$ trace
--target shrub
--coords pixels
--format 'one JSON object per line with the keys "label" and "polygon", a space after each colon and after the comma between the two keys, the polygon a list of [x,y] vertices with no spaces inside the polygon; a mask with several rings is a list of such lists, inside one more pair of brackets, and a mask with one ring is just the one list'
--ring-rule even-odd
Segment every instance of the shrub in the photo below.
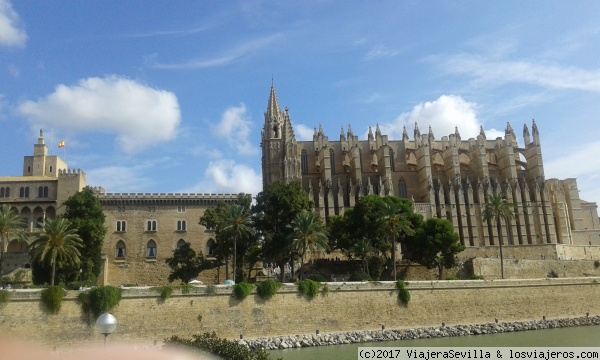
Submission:
{"label": "shrub", "polygon": [[358,271],[354,273],[348,278],[348,281],[372,281],[372,280],[371,276],[363,271]]}
{"label": "shrub", "polygon": [[207,286],[205,290],[206,294],[212,295],[216,293],[216,286],[212,284],[211,284]]}
{"label": "shrub", "polygon": [[547,275],[548,278],[557,278],[559,277],[558,273],[554,270],[551,270]]}
{"label": "shrub", "polygon": [[188,294],[190,293],[192,288],[193,288],[193,285],[187,284],[182,284],[181,286],[181,290],[182,294]]}
{"label": "shrub", "polygon": [[102,314],[109,311],[118,304],[121,298],[121,289],[110,286],[105,286],[88,290],[90,291],[83,292],[78,295],[78,301],[85,313],[91,314],[96,318]]}
{"label": "shrub", "polygon": [[64,296],[64,289],[60,286],[50,286],[41,291],[42,300],[48,310],[52,314],[56,314],[60,311],[62,303]]}
{"label": "shrub", "polygon": [[159,293],[162,300],[164,301],[168,300],[171,296],[173,292],[173,287],[169,285],[165,285],[165,286],[154,287],[150,289]]}
{"label": "shrub", "polygon": [[448,275],[443,279],[448,280],[459,280],[457,276],[455,275]]}
{"label": "shrub", "polygon": [[324,296],[328,296],[328,295],[330,291],[330,289],[328,285],[326,284],[324,284],[321,291],[321,295]]}
{"label": "shrub", "polygon": [[309,276],[308,279],[318,282],[327,282],[326,278],[320,274],[313,274]]}
{"label": "shrub", "polygon": [[600,260],[595,260],[594,263],[594,267],[596,268],[600,267]]}
{"label": "shrub", "polygon": [[470,278],[473,280],[484,280],[484,276],[480,275],[474,275]]}
{"label": "shrub", "polygon": [[193,335],[193,339],[184,339],[174,336],[164,342],[166,346],[179,345],[183,345],[191,348],[199,353],[207,351],[218,356],[223,359],[228,360],[270,360],[270,355],[264,350],[260,349],[250,349],[246,346],[230,340],[222,339],[218,338],[214,332],[212,333],[208,333]]}
{"label": "shrub", "polygon": [[272,280],[267,280],[261,282],[257,284],[257,292],[260,297],[264,299],[270,299],[278,290],[281,286],[282,284],[276,281]]}
{"label": "shrub", "polygon": [[398,290],[398,298],[401,304],[405,306],[407,306],[410,301],[410,294],[408,290],[404,281],[400,280],[399,279],[396,283],[396,287]]}
{"label": "shrub", "polygon": [[0,290],[0,307],[10,301],[12,295],[10,291],[4,290]]}
{"label": "shrub", "polygon": [[308,279],[307,280],[301,281],[298,286],[299,291],[306,296],[311,299],[315,297],[318,293],[321,284],[318,282]]}
{"label": "shrub", "polygon": [[235,296],[238,300],[242,300],[246,298],[252,291],[253,286],[250,284],[245,282],[242,282],[235,284],[233,288],[233,292]]}

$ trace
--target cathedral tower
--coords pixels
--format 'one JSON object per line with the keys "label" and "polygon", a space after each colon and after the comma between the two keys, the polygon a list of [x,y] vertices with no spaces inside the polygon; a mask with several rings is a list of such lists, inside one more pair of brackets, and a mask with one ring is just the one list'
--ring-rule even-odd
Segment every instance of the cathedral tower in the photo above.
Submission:
{"label": "cathedral tower", "polygon": [[274,87],[272,84],[267,109],[264,115],[264,125],[261,137],[263,187],[267,187],[270,184],[279,181],[287,182],[300,179],[300,161],[297,149],[296,141],[291,124],[287,108],[282,112],[280,108]]}

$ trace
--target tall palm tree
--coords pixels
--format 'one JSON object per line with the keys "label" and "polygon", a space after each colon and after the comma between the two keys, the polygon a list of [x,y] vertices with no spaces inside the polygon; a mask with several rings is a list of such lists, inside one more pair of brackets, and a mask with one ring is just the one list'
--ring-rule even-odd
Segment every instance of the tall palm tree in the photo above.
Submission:
{"label": "tall palm tree", "polygon": [[253,223],[250,212],[248,207],[237,204],[232,204],[227,207],[222,227],[222,231],[233,237],[234,241],[233,260],[233,281],[236,282],[237,260],[237,241],[246,236],[252,235],[255,231],[253,227]]}
{"label": "tall palm tree", "polygon": [[309,250],[313,253],[321,251],[325,251],[329,250],[328,237],[319,215],[313,212],[304,211],[297,214],[291,224],[292,232],[288,237],[292,241],[291,244],[292,249],[301,255],[301,272],[305,261],[306,254]]}
{"label": "tall palm tree", "polygon": [[392,247],[393,271],[393,277],[395,282],[397,280],[396,257],[396,242],[398,238],[408,235],[414,235],[414,230],[412,225],[408,218],[408,214],[404,212],[401,204],[394,202],[386,202],[382,210],[382,226],[384,231],[391,243]]}
{"label": "tall palm tree", "polygon": [[484,220],[490,223],[495,220],[499,237],[499,247],[501,267],[501,278],[504,279],[503,255],[502,250],[503,242],[501,224],[502,219],[507,225],[514,217],[514,208],[512,203],[507,202],[505,198],[502,195],[494,193],[488,196],[487,202],[484,206],[482,214],[484,218]]}
{"label": "tall palm tree", "polygon": [[1,280],[3,272],[3,265],[5,249],[12,237],[22,240],[25,240],[25,231],[24,231],[26,224],[16,211],[13,211],[9,205],[4,204],[0,208],[0,285],[2,285]]}
{"label": "tall palm tree", "polygon": [[54,286],[57,261],[63,261],[75,265],[79,263],[80,257],[80,253],[78,249],[83,247],[83,241],[77,233],[77,229],[72,227],[71,222],[67,219],[61,218],[57,218],[40,223],[42,230],[34,234],[34,240],[31,247],[32,258],[42,263],[48,261],[52,267],[51,280],[51,285]]}

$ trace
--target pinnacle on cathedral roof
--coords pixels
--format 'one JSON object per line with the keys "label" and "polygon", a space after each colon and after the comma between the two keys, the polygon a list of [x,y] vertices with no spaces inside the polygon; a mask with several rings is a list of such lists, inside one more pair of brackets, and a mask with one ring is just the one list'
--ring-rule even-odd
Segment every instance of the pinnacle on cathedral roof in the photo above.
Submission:
{"label": "pinnacle on cathedral roof", "polygon": [[406,126],[403,126],[403,140],[405,140],[405,141],[409,139],[408,132],[407,134]]}
{"label": "pinnacle on cathedral roof", "polygon": [[428,133],[429,131],[428,138],[429,140],[433,140],[435,139],[434,135],[432,131],[431,125],[429,125]]}
{"label": "pinnacle on cathedral roof", "polygon": [[461,139],[459,131],[457,126],[455,126],[455,135],[457,140],[460,140]]}
{"label": "pinnacle on cathedral roof", "polygon": [[534,118],[532,121],[532,133],[535,137],[535,135],[539,135],[539,132]]}

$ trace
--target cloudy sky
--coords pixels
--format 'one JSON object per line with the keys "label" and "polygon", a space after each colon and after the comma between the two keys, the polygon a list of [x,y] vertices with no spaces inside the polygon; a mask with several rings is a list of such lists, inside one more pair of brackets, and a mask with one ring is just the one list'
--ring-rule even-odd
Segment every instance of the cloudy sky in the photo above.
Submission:
{"label": "cloudy sky", "polygon": [[[522,127],[535,119],[540,130],[546,178],[578,178],[582,199],[600,202],[600,2],[594,0],[568,1],[260,1],[128,1],[0,0],[0,176],[21,175],[23,155],[30,155],[41,127],[52,153],[65,158],[70,167],[85,170],[89,185],[101,185],[109,192],[135,192],[256,193],[261,190],[260,138],[270,87],[274,82],[281,107],[288,106],[299,140],[312,139],[313,128],[321,125],[331,140],[339,139],[340,129],[349,125],[363,139],[369,126],[379,125],[393,139],[400,138],[404,124],[412,135],[415,121],[424,133],[430,124],[437,140],[459,128],[462,138],[474,137],[482,124],[490,138],[500,135],[509,121],[522,144]],[[61,139],[67,145],[61,150],[56,146]]]}

